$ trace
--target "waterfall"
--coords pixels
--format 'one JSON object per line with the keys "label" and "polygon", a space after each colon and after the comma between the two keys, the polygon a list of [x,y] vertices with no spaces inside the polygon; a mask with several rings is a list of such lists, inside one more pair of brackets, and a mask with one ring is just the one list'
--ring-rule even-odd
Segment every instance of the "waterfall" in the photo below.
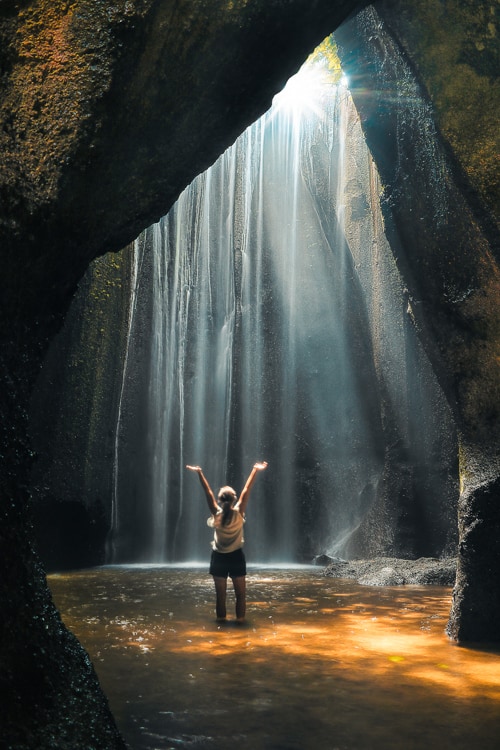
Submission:
{"label": "waterfall", "polygon": [[[111,527],[112,531],[107,542],[107,558],[113,559],[115,552],[115,543],[120,534],[119,493],[119,485],[118,481],[120,466],[120,445],[122,421],[122,415],[127,378],[129,373],[129,358],[130,350],[128,345],[125,349],[125,353],[120,382],[117,412],[117,421],[114,438],[113,453],[112,496],[111,509]],[[136,310],[139,270],[139,244],[136,240],[131,247],[130,296],[127,318],[127,337],[129,341],[132,334]]]}
{"label": "waterfall", "polygon": [[[168,215],[144,233],[139,244],[145,271],[142,278],[143,314],[130,338],[140,376],[128,387],[144,391],[132,398],[140,412],[141,432],[123,448],[119,503],[128,519],[128,530],[119,527],[115,559],[176,562],[205,559],[209,550],[208,511],[196,476],[185,471],[185,463],[200,464],[215,491],[225,483],[240,491],[255,460],[268,460],[269,469],[258,477],[248,508],[246,547],[250,561],[268,562],[308,560],[319,552],[341,553],[380,493],[386,448],[380,390],[382,382],[385,401],[399,402],[399,394],[388,384],[388,368],[404,373],[410,331],[403,310],[403,288],[394,268],[389,274],[393,306],[391,312],[382,292],[372,289],[372,278],[380,282],[373,253],[392,259],[381,225],[377,178],[345,80],[334,80],[324,66],[309,62],[275,99],[272,108],[184,191]],[[380,340],[398,348],[397,356],[380,354]]]}

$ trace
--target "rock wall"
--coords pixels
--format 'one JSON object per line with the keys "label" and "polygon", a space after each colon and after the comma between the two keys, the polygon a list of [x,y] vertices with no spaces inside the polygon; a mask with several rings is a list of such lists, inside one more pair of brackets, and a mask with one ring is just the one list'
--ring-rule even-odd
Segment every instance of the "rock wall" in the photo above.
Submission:
{"label": "rock wall", "polygon": [[[417,54],[408,61],[413,39],[395,18],[395,6],[381,3],[378,14],[372,7],[360,13],[353,21],[343,25],[336,34],[342,64],[353,80],[352,93],[361,116],[364,133],[380,172],[384,188],[381,201],[390,242],[408,289],[408,304],[425,347],[455,415],[459,431],[461,494],[459,514],[459,566],[449,633],[460,640],[497,640],[500,614],[500,596],[495,573],[500,563],[499,524],[497,486],[500,469],[500,367],[498,358],[500,326],[500,295],[496,220],[476,181],[477,191],[466,175],[476,173],[464,158],[450,156],[451,144],[436,126],[433,102],[424,108],[415,106],[415,88],[407,71],[415,68],[421,80],[420,89],[425,92],[425,69],[420,76]],[[475,577],[482,568],[481,580],[472,585],[471,574]],[[461,30],[465,38],[470,32],[466,23]]]}
{"label": "rock wall", "polygon": [[95,260],[82,280],[60,331],[53,340],[36,383],[30,405],[30,434],[34,457],[30,483],[33,498],[32,507],[37,546],[45,566],[50,571],[98,565],[105,563],[105,547],[110,525],[116,424],[121,392],[130,309],[133,302],[134,273],[132,248],[128,246],[120,253],[110,253]]}

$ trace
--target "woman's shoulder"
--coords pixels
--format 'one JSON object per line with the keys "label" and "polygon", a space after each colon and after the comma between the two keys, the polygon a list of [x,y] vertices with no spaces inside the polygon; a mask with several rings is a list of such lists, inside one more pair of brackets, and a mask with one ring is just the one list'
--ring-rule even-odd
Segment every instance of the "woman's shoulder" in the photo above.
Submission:
{"label": "woman's shoulder", "polygon": [[207,520],[207,524],[208,526],[213,528],[215,525],[217,517],[218,518],[222,515],[222,511],[220,510],[215,514],[211,515]]}

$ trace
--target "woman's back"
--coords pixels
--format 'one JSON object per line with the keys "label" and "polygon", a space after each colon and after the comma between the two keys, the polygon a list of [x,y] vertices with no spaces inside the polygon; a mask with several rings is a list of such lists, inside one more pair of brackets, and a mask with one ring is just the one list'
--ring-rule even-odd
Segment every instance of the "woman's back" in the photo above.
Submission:
{"label": "woman's back", "polygon": [[243,530],[244,518],[241,514],[238,509],[230,509],[230,510],[224,523],[224,514],[222,510],[214,515],[210,516],[207,521],[207,525],[214,529],[214,539],[212,542],[213,549],[221,552],[228,553],[240,548],[244,544]]}

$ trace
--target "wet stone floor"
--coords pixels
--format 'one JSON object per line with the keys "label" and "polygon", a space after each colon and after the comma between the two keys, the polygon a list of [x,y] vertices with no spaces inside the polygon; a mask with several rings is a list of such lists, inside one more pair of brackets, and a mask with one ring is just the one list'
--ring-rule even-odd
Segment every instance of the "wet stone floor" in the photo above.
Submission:
{"label": "wet stone floor", "polygon": [[49,576],[49,584],[64,621],[80,640],[90,655],[121,732],[131,750],[167,750],[180,747],[201,750],[404,750],[420,749],[491,750],[500,748],[500,649],[488,648],[464,648],[450,642],[444,634],[452,590],[439,587],[366,588],[349,581],[321,577],[317,568],[277,569],[251,568],[247,579],[248,600],[246,625],[234,624],[232,590],[227,598],[232,620],[222,626],[214,620],[213,582],[202,566],[191,568],[145,567],[109,567]]}

